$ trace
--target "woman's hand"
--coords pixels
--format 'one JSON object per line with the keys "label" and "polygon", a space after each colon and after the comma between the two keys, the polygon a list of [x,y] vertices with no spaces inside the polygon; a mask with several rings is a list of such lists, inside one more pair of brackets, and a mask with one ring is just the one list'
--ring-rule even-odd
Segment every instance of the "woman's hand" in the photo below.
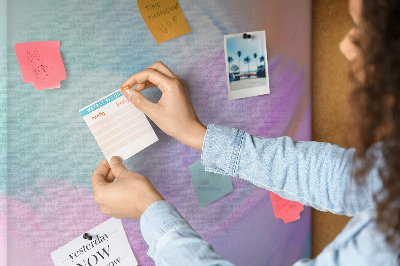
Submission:
{"label": "woman's hand", "polygon": [[[157,62],[143,71],[133,75],[122,84],[121,89],[124,95],[130,100],[133,105],[143,112],[153,121],[157,124],[157,126],[167,134],[188,146],[197,150],[201,151],[206,131],[206,128],[200,121],[191,102],[186,84],[161,62]],[[146,99],[140,92],[149,87],[157,87],[162,91],[162,96],[158,103],[153,103]],[[136,85],[135,90],[130,88]]]}
{"label": "woman's hand", "polygon": [[[118,157],[112,157],[109,165],[106,159],[103,159],[95,171],[92,177],[92,184],[94,191],[94,200],[100,205],[100,209],[103,214],[112,216],[119,219],[126,218],[139,219],[143,213],[153,202],[164,199],[158,191],[154,187],[150,181],[143,175],[127,170]],[[113,182],[115,178],[118,179],[114,182]]]}

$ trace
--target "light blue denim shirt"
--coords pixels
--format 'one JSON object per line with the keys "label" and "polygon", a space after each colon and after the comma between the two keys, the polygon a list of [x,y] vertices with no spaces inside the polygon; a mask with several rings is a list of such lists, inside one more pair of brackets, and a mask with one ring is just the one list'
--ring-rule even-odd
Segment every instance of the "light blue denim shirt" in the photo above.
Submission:
{"label": "light blue denim shirt", "polygon": [[[397,265],[398,251],[393,250],[386,244],[384,235],[380,233],[374,221],[374,207],[373,194],[382,188],[377,168],[382,162],[378,155],[376,166],[369,175],[363,186],[358,186],[351,177],[353,149],[346,149],[326,143],[312,142],[297,142],[288,137],[272,139],[252,136],[243,131],[210,124],[204,140],[202,154],[202,163],[206,166],[206,170],[244,179],[258,186],[271,191],[286,199],[299,202],[323,211],[350,216],[354,216],[339,235],[314,260],[303,259],[295,263],[296,266],[311,265],[329,266],[334,265]],[[165,201],[158,201],[151,204],[141,217],[140,221],[142,234],[149,247],[148,255],[154,259],[157,265],[233,265],[214,252],[211,244],[204,242],[172,205]]]}

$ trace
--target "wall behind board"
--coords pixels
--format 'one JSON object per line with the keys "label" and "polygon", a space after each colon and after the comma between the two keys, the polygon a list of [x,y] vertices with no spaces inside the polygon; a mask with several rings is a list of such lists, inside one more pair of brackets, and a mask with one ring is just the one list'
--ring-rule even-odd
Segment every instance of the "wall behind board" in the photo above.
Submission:
{"label": "wall behind board", "polygon": [[[313,127],[312,134],[315,141],[327,142],[349,148],[354,146],[353,142],[349,139],[350,110],[348,100],[351,89],[351,85],[348,78],[348,72],[351,65],[340,52],[339,47],[340,42],[350,29],[352,24],[350,16],[348,13],[348,1],[344,0],[335,1],[323,0],[314,0],[312,5],[313,13],[312,25],[313,59],[312,89],[313,91],[313,116],[312,121]],[[349,220],[349,217],[322,212],[313,209],[312,220],[312,256],[315,257],[321,252],[326,245],[332,241],[343,228]]]}

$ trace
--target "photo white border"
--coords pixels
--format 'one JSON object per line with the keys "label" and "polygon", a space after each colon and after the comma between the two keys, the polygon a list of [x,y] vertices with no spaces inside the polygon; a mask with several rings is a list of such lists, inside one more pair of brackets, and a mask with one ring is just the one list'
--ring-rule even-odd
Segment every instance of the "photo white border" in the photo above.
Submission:
{"label": "photo white border", "polygon": [[[263,31],[258,31],[238,33],[239,34],[224,35],[224,50],[225,58],[224,58],[226,66],[227,83],[228,95],[228,100],[231,100],[261,95],[270,94],[269,80],[268,67],[267,53],[266,44],[266,39],[265,30]],[[229,72],[229,65],[227,61],[228,56],[227,53],[227,43],[226,45],[227,38],[232,37],[243,36],[244,33],[248,34],[257,33],[264,33],[260,35],[263,37],[265,60],[266,86],[262,86],[242,89],[234,91],[230,91]]]}

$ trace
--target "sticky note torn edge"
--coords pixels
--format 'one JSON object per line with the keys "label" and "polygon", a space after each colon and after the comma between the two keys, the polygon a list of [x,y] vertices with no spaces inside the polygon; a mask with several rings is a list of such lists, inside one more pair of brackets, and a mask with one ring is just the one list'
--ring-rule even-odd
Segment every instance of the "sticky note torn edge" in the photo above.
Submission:
{"label": "sticky note torn edge", "polygon": [[[271,201],[271,202],[274,212],[275,218],[280,219],[282,219],[285,224],[299,220],[302,212],[304,211],[304,207],[301,203],[294,201],[289,201],[270,191],[269,190]],[[291,210],[287,210],[283,211],[279,209],[278,210],[279,202],[281,202],[282,201],[288,201],[292,204],[294,208]]]}
{"label": "sticky note torn edge", "polygon": [[[18,63],[23,81],[28,84],[32,84],[36,90],[43,90],[59,88],[61,87],[61,81],[67,79],[64,62],[63,61],[60,48],[61,48],[61,42],[52,40],[53,41],[40,41],[21,43],[14,43],[14,52],[17,58]],[[60,68],[62,71],[58,74],[60,79],[54,82],[53,86],[48,87],[44,86],[40,83],[33,82],[25,75],[24,65],[21,61],[21,54],[17,53],[18,47],[22,46],[24,50],[29,45],[35,47],[42,45],[51,46],[49,45],[55,46],[51,48],[57,49],[58,54],[54,54],[61,60],[52,68]]]}
{"label": "sticky note torn edge", "polygon": [[[200,162],[202,161],[196,161],[196,162],[190,165],[189,166],[189,171],[191,176],[192,182],[194,188],[197,201],[201,209],[202,208],[203,208],[227,195],[233,191],[233,184],[230,176],[224,175],[210,171],[206,171],[204,165]],[[230,186],[229,191],[224,194],[220,195],[219,197],[212,201],[204,205],[201,204],[203,203],[200,203],[198,192],[196,189],[196,184],[195,186],[194,181],[192,173],[192,168],[197,166],[195,165],[198,164],[199,164],[203,166],[204,170],[205,173],[208,174],[210,173],[219,175],[223,177],[229,178],[230,183],[229,181]]]}
{"label": "sticky note torn edge", "polygon": [[[183,13],[183,11],[179,2],[180,1],[163,1],[166,2],[170,2],[176,4],[174,5],[179,5],[179,7],[170,13],[174,14],[172,12],[177,13],[175,12],[179,12],[176,15],[180,17],[185,21],[180,23],[179,28],[172,31],[173,34],[169,34],[166,38],[161,35],[157,32],[157,28],[165,33],[163,29],[162,31],[163,26],[166,30],[167,29],[165,25],[162,23],[156,27],[154,23],[149,21],[146,17],[148,17],[147,11],[145,11],[145,4],[141,5],[146,1],[141,0],[137,0],[138,10],[139,8],[139,13],[141,14],[142,18],[157,44],[159,44],[181,36],[191,32],[191,30]],[[159,11],[157,11],[153,11],[157,13],[163,13]],[[173,17],[174,20],[176,16]]]}

